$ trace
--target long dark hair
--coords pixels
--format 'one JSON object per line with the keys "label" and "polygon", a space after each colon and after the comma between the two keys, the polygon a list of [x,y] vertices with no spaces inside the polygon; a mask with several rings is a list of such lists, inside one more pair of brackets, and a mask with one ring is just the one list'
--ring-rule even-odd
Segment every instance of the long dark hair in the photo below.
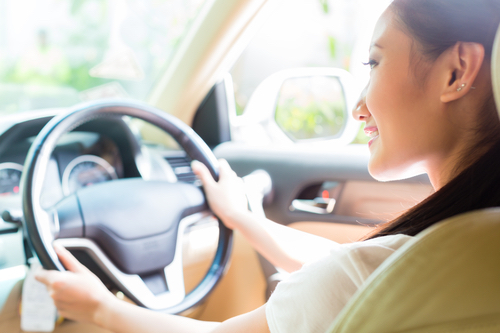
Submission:
{"label": "long dark hair", "polygon": [[[464,212],[490,207],[500,206],[500,124],[491,86],[481,110],[481,118],[476,131],[479,140],[469,148],[469,154],[461,157],[460,164],[466,167],[462,172],[435,193],[396,219],[383,225],[366,238],[372,238],[393,234],[415,235],[432,225],[442,220]],[[490,61],[496,31],[500,22],[500,1],[496,0],[394,0],[389,7],[394,11],[397,23],[416,40],[416,57],[420,57],[420,61],[412,61],[415,67],[413,71],[417,73],[422,62],[431,62],[436,59],[445,51],[459,42],[471,42],[483,44],[486,54],[485,61]],[[481,157],[471,152],[486,151]]]}

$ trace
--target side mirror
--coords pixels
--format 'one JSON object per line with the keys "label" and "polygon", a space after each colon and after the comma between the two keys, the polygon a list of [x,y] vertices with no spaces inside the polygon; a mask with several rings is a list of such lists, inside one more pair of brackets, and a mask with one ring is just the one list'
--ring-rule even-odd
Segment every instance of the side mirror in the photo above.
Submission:
{"label": "side mirror", "polygon": [[264,144],[309,143],[313,141],[326,141],[340,145],[346,145],[352,142],[358,131],[360,125],[352,117],[351,112],[358,97],[354,90],[353,76],[342,69],[322,68],[300,68],[282,71],[270,76],[259,85],[251,97],[242,116],[234,117],[232,121],[232,133],[235,140],[242,141],[253,144]]}

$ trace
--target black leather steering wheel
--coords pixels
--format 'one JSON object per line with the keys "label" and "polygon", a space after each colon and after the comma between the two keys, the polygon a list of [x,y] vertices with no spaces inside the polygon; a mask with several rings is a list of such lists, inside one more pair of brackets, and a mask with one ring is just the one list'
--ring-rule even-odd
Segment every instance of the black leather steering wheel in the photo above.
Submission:
{"label": "black leather steering wheel", "polygon": [[43,208],[40,201],[44,179],[51,155],[62,135],[89,121],[104,117],[129,116],[139,118],[159,127],[172,136],[192,159],[199,160],[208,167],[214,178],[218,180],[218,162],[209,148],[191,128],[171,115],[141,103],[118,101],[105,101],[96,103],[83,104],[52,118],[37,136],[28,153],[21,181],[23,211],[27,234],[32,246],[44,268],[65,271],[64,267],[58,259],[53,247],[54,242],[74,251],[82,251],[88,255],[99,271],[107,277],[127,296],[138,304],[147,308],[168,313],[180,313],[202,302],[213,289],[221,278],[229,259],[232,243],[232,232],[219,221],[219,234],[218,247],[212,264],[203,280],[186,296],[184,285],[182,263],[182,236],[186,228],[195,223],[215,218],[207,205],[204,194],[200,188],[194,185],[180,182],[172,183],[165,181],[146,181],[141,178],[131,178],[102,183],[83,188],[66,197],[50,208]]}

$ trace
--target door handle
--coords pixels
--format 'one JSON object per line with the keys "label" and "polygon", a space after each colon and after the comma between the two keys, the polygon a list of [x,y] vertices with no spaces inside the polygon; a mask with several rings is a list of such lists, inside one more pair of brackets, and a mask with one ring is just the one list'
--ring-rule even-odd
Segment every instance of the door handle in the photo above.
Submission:
{"label": "door handle", "polygon": [[332,213],[335,207],[336,200],[332,198],[325,199],[319,197],[311,200],[309,199],[297,199],[293,200],[290,207],[290,211],[295,211],[311,213],[324,215]]}

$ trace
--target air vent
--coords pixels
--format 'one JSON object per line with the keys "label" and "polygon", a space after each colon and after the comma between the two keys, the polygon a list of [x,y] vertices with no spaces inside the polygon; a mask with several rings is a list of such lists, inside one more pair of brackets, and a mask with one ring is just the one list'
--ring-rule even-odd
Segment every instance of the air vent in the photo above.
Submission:
{"label": "air vent", "polygon": [[191,159],[186,156],[173,156],[171,157],[167,157],[165,158],[170,165],[176,176],[179,181],[190,183],[195,183],[197,179],[192,170],[190,166]]}

